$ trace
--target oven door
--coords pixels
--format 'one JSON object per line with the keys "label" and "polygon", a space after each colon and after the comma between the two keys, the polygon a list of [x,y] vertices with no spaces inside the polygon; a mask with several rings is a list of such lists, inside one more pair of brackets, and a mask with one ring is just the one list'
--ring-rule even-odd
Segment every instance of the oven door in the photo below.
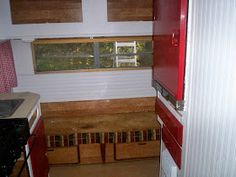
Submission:
{"label": "oven door", "polygon": [[[31,175],[30,176],[29,165],[30,161],[29,160],[31,152],[31,149],[28,149],[28,145],[25,145],[24,151],[21,153],[21,157],[18,159],[17,160],[17,161],[14,167],[11,175],[9,176],[12,177],[30,177]],[[34,143],[35,139],[31,136],[30,138],[31,138]]]}

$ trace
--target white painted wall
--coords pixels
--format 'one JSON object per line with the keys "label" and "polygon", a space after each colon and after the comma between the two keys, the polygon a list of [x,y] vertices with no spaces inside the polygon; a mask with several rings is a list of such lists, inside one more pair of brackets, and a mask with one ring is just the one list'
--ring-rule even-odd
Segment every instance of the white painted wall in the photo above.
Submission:
{"label": "white painted wall", "polygon": [[43,102],[67,101],[103,99],[121,98],[142,97],[155,96],[155,91],[151,86],[151,69],[147,70],[117,71],[97,72],[89,72],[53,74],[39,74],[35,75],[33,70],[32,55],[30,42],[24,42],[35,38],[70,37],[105,36],[149,35],[152,35],[152,22],[107,22],[107,5],[106,0],[83,0],[83,23],[45,24],[23,25],[12,25],[10,15],[9,4],[8,0],[0,0],[0,24],[3,28],[3,33],[0,34],[0,39],[10,38],[15,39],[19,38],[24,40],[13,40],[11,41],[13,49],[14,57],[18,79],[18,87],[13,90],[16,91],[32,91],[40,94]]}
{"label": "white painted wall", "polygon": [[63,37],[96,36],[111,36],[134,35],[152,35],[152,22],[107,22],[107,0],[82,0],[83,16],[83,23],[60,23],[48,24],[49,23],[42,24],[36,24],[14,25],[11,24],[11,16],[10,11],[9,0],[0,0],[0,39],[11,38],[11,39],[22,38],[26,40],[35,39],[33,38]]}
{"label": "white painted wall", "polygon": [[236,36],[236,0],[190,0],[189,13],[188,45],[186,79],[187,83],[186,92],[186,111],[184,116],[185,124],[185,130],[184,161],[182,176],[187,177],[235,177],[236,175],[236,122],[236,72],[235,68],[236,64],[236,52],[235,48]]}
{"label": "white painted wall", "polygon": [[96,72],[86,72],[54,74],[34,74],[33,68],[31,48],[30,47],[30,43],[19,40],[11,40],[14,53],[14,57],[16,66],[16,70],[18,78],[18,87],[13,90],[16,91],[30,91],[35,92],[40,94],[42,102],[70,101],[81,100],[113,99],[114,98],[123,98],[142,97],[155,96],[155,90],[151,86],[151,69],[147,70],[118,71]]}

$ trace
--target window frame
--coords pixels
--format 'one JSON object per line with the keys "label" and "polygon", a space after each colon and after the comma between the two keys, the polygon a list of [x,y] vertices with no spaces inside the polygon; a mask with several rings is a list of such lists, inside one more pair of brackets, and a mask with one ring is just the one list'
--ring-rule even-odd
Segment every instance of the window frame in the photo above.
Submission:
{"label": "window frame", "polygon": [[[31,43],[31,49],[32,53],[33,65],[34,73],[37,74],[43,74],[62,73],[69,73],[86,72],[90,72],[109,71],[116,71],[135,70],[147,70],[151,69],[151,65],[150,67],[138,67],[110,68],[101,68],[83,69],[69,70],[49,71],[37,71],[36,62],[36,58],[35,54],[34,45],[41,44],[57,44],[76,43],[95,43],[94,48],[96,47],[96,43],[103,42],[115,42],[115,41],[119,42],[138,41],[148,41],[152,42],[152,36],[148,35],[149,36],[135,36],[115,37],[104,37],[84,38],[49,38],[37,39],[32,42]],[[98,66],[100,61],[96,61],[96,57],[94,57],[95,61],[94,61],[96,66]],[[96,55],[96,48],[94,51],[94,55]]]}

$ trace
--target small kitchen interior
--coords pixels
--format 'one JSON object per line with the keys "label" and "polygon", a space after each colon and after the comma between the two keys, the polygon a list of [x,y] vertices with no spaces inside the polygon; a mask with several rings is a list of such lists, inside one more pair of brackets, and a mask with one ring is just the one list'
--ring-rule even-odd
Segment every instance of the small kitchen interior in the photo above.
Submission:
{"label": "small kitchen interior", "polygon": [[236,128],[236,92],[236,52],[235,48],[236,34],[236,0],[82,0],[0,0],[0,165],[0,177],[145,177],[236,177]]}

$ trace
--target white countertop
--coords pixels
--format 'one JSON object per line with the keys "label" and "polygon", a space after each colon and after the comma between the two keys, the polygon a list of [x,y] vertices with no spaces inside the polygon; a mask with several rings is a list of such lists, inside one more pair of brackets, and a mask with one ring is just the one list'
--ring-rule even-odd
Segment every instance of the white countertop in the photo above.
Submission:
{"label": "white countertop", "polygon": [[12,93],[0,94],[0,100],[13,99],[24,99],[24,101],[22,103],[10,117],[5,117],[8,118],[28,118],[33,108],[35,108],[39,101],[40,97],[40,95],[35,93],[29,92],[15,92],[17,93]]}

